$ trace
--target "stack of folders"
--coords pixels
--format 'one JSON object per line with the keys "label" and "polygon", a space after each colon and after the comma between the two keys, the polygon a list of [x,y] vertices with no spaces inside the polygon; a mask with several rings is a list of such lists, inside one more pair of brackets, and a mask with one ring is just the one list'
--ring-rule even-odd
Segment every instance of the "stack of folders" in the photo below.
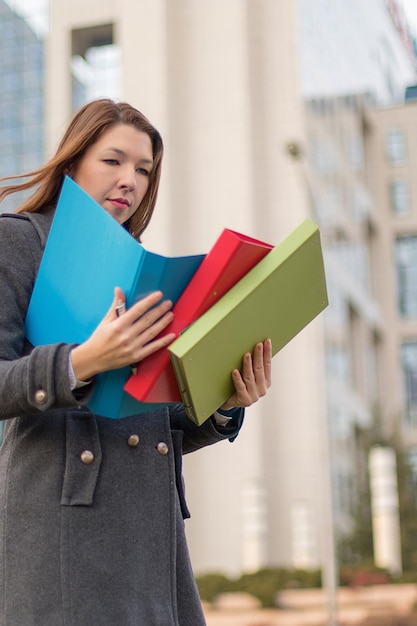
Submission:
{"label": "stack of folders", "polygon": [[306,220],[266,256],[168,348],[180,391],[188,416],[199,425],[203,422],[234,393],[231,375],[233,368],[241,369],[243,353],[252,351],[256,343],[270,336],[274,355],[282,348],[328,305],[328,301],[318,227],[311,220]]}
{"label": "stack of folders", "polygon": [[94,412],[112,418],[124,417],[182,401],[190,418],[198,424],[203,423],[233,392],[231,370],[240,367],[243,354],[267,337],[271,337],[274,355],[328,305],[319,232],[314,222],[306,220],[276,247],[225,228],[207,255],[167,257],[147,251],[74,182],[67,177],[64,183],[30,303],[26,321],[26,336],[33,345],[59,342],[78,343],[86,340],[104,316],[111,304],[115,285],[125,291],[128,307],[151,291],[160,290],[173,301],[174,320],[164,332],[174,332],[178,338],[166,349],[162,349],[140,363],[136,375],[132,375],[128,367],[98,375],[89,408]]}
{"label": "stack of folders", "polygon": [[[224,229],[173,307],[174,319],[162,334],[174,333],[178,336],[188,332],[189,327],[217,302],[253,267],[273,248],[269,245],[231,230]],[[125,386],[127,392],[142,402],[180,402],[182,398],[174,371],[170,361],[170,354],[167,349],[158,351],[140,363],[137,374],[131,377]]]}

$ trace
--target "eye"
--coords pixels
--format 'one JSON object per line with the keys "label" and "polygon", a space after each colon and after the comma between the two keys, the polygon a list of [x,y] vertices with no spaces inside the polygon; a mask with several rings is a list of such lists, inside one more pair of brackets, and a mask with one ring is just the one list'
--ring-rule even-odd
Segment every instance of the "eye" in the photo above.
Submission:
{"label": "eye", "polygon": [[116,159],[104,159],[103,161],[108,164],[111,165],[118,165],[119,163],[120,162]]}
{"label": "eye", "polygon": [[137,168],[136,170],[138,173],[143,175],[147,177],[151,174],[150,173],[146,168]]}

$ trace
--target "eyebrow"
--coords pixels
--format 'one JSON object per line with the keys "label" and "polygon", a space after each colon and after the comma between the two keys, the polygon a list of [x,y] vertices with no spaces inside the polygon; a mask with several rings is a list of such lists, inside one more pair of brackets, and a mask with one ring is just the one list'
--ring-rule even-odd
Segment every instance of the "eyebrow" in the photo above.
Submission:
{"label": "eyebrow", "polygon": [[[107,150],[112,151],[121,156],[127,157],[125,151],[115,147],[108,147],[103,149],[105,151]],[[153,160],[151,159],[142,158],[137,161],[144,164],[153,164]]]}

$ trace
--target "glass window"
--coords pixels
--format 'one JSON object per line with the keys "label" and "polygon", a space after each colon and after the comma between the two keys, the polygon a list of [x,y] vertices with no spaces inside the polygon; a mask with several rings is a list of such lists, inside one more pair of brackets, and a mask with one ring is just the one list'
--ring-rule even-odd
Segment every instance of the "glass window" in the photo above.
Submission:
{"label": "glass window", "polygon": [[[19,164],[19,160],[17,154],[9,151],[8,152],[2,151],[0,158],[0,176],[10,176],[15,174],[18,170]],[[7,201],[4,200],[1,205],[3,211],[3,202]]]}
{"label": "glass window", "polygon": [[410,208],[409,193],[409,186],[407,181],[403,180],[395,180],[390,183],[389,187],[390,205],[392,212],[399,216],[408,214]]}
{"label": "glass window", "polygon": [[[0,174],[5,176],[27,171],[26,166],[30,161],[32,171],[42,163],[43,141],[42,125],[43,121],[43,106],[36,105],[43,100],[43,45],[21,15],[13,12],[13,7],[4,9],[4,3],[0,3],[4,10],[0,22],[0,47],[3,69],[2,96],[0,106],[0,132],[2,144],[2,151],[0,157]],[[1,210],[14,210],[21,200],[17,194],[3,202]],[[30,2],[32,12],[34,2]]]}
{"label": "glass window", "polygon": [[351,204],[352,216],[355,222],[359,224],[364,222],[369,216],[372,211],[373,204],[371,196],[367,188],[362,184],[358,182],[355,182],[350,189],[351,199]]}
{"label": "glass window", "polygon": [[348,138],[347,142],[348,148],[348,156],[349,162],[352,168],[357,171],[362,169],[364,165],[364,148],[362,138],[360,135],[353,135]]}
{"label": "glass window", "polygon": [[405,422],[410,426],[417,426],[417,340],[403,343],[401,347],[401,360],[403,383],[403,402],[405,413]]}
{"label": "glass window", "polygon": [[389,161],[393,164],[403,164],[406,160],[406,138],[405,133],[401,130],[397,129],[393,129],[388,131],[385,138],[385,142],[386,154]]}
{"label": "glass window", "polygon": [[311,151],[311,157],[315,170],[322,175],[329,175],[335,173],[337,170],[337,162],[334,143],[330,140],[325,138],[315,138],[311,143],[310,149]]}
{"label": "glass window", "polygon": [[350,366],[348,350],[345,346],[328,345],[326,348],[325,355],[326,371],[329,377],[337,379],[342,382],[347,383],[350,379]]}
{"label": "glass window", "polygon": [[417,236],[407,236],[397,238],[395,245],[395,258],[397,285],[398,308],[401,315],[405,317],[413,317],[417,318]]}
{"label": "glass window", "polygon": [[72,30],[72,104],[75,109],[85,102],[96,98],[105,97],[120,99],[122,92],[122,57],[120,47],[113,43],[113,24],[105,24],[100,26]]}
{"label": "glass window", "polygon": [[120,98],[122,90],[121,77],[121,51],[120,47],[114,44],[91,47],[86,54],[86,59],[92,70],[91,75],[92,79],[89,86],[90,93],[89,97],[92,99],[103,97]]}
{"label": "glass window", "polygon": [[327,276],[327,288],[330,305],[325,309],[324,314],[327,326],[337,328],[342,328],[348,322],[348,307],[344,293],[339,284],[332,280],[331,276]]}

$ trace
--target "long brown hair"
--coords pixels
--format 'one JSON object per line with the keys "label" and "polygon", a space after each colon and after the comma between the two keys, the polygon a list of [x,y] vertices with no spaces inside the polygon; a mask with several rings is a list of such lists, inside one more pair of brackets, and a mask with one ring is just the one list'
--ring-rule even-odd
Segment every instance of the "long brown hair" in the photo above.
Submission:
{"label": "long brown hair", "polygon": [[34,193],[17,208],[16,213],[29,212],[41,212],[57,202],[64,175],[75,168],[89,147],[97,141],[104,131],[118,124],[127,124],[147,134],[151,138],[153,153],[153,165],[150,173],[148,189],[140,205],[134,214],[124,225],[138,240],[151,219],[156,202],[161,172],[161,164],[163,153],[163,142],[159,133],[142,113],[127,103],[117,103],[109,99],[99,99],[86,104],[74,115],[61,140],[54,156],[42,167],[28,174],[12,176],[1,179],[3,181],[9,181],[23,177],[31,179],[20,183],[9,184],[0,188],[0,202],[7,196],[13,193],[36,187]]}

